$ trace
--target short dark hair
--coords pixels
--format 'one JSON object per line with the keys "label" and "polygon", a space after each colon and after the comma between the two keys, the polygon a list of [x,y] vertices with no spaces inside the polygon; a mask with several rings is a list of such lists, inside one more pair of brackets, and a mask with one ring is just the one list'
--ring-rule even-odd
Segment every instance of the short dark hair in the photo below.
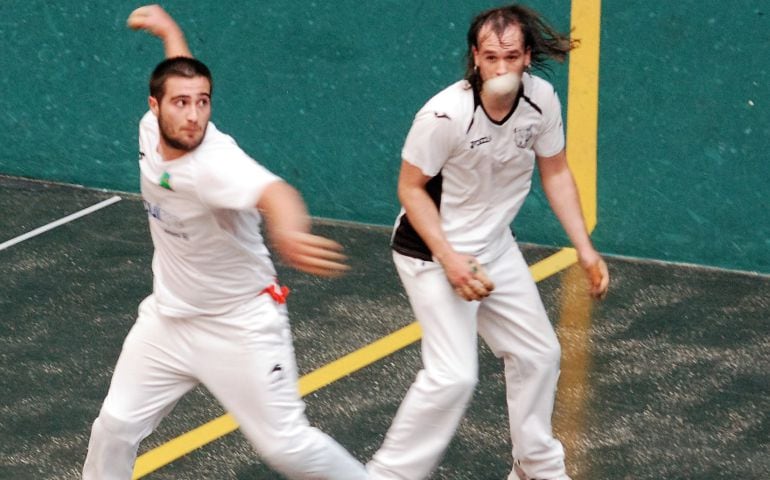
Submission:
{"label": "short dark hair", "polygon": [[484,26],[489,25],[493,32],[500,36],[509,26],[517,25],[521,28],[524,38],[524,46],[531,51],[531,64],[534,69],[548,70],[547,62],[548,58],[561,62],[566,58],[568,52],[577,46],[580,41],[571,39],[569,34],[560,33],[542,19],[536,11],[521,5],[514,4],[508,6],[500,7],[487,10],[480,13],[472,20],[467,35],[468,50],[465,77],[474,87],[478,88],[480,81],[479,75],[474,69],[473,47],[478,48],[478,36]]}
{"label": "short dark hair", "polygon": [[165,85],[168,78],[174,76],[188,78],[192,78],[200,76],[207,78],[210,85],[210,93],[213,92],[213,84],[211,72],[205,64],[196,59],[188,57],[173,57],[163,61],[156,66],[152,73],[149,84],[150,95],[160,101],[165,93]]}

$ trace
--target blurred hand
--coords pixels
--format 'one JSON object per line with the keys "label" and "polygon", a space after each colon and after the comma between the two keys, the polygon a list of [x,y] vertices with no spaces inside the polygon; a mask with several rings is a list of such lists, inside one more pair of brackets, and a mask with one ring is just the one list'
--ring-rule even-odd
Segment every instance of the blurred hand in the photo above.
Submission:
{"label": "blurred hand", "polygon": [[163,8],[158,5],[147,5],[135,9],[129,16],[127,20],[128,27],[135,30],[144,30],[160,38],[164,38],[171,32],[179,29],[178,25],[168,13]]}
{"label": "blurred hand", "polygon": [[343,247],[335,241],[319,236],[308,233],[295,231],[273,232],[272,240],[275,248],[286,263],[293,268],[313,275],[332,278],[341,276],[351,268],[343,262],[348,258],[342,253]]}

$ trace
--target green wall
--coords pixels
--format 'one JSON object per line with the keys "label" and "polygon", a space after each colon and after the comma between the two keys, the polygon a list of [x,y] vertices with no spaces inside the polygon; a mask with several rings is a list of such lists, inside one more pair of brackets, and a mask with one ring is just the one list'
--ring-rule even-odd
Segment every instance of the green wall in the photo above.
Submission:
{"label": "green wall", "polygon": [[732,2],[687,0],[675,2],[604,2],[600,91],[599,167],[600,227],[596,239],[605,250],[655,258],[693,262],[770,273],[770,160],[767,149],[770,142],[770,2],[755,0]]}
{"label": "green wall", "polygon": [[[743,1],[725,15],[723,2],[686,0],[678,2],[603,2],[599,124],[599,225],[593,235],[599,249],[607,253],[688,262],[770,273],[770,216],[766,184],[770,174],[765,146],[770,138],[770,56],[770,9],[764,1]],[[223,0],[216,2],[169,1],[163,4],[185,28],[193,52],[211,67],[215,76],[214,120],[221,129],[232,134],[247,152],[300,188],[315,216],[385,225],[391,224],[399,209],[394,195],[400,148],[414,113],[430,96],[462,74],[465,30],[473,13],[499,2],[457,0],[416,2],[398,0],[305,2]],[[146,108],[146,81],[151,70],[163,55],[158,40],[125,28],[125,18],[139,3],[120,1],[76,1],[5,0],[0,3],[0,88],[0,142],[0,173],[127,191],[137,191],[136,124]],[[557,245],[567,242],[540,192],[534,191],[514,227],[523,241]],[[554,0],[530,3],[562,29],[569,29],[570,2]],[[566,104],[566,66],[556,66],[551,77]]]}

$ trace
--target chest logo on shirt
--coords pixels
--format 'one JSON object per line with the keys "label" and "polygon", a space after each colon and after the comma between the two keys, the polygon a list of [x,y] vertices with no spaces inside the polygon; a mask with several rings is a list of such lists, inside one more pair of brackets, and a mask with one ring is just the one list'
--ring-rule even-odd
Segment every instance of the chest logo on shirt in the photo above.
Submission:
{"label": "chest logo on shirt", "polygon": [[172,214],[158,205],[143,200],[143,206],[149,217],[153,218],[162,224],[162,228],[165,233],[175,237],[181,238],[185,240],[189,240],[189,237],[187,233],[181,231],[184,227],[184,223],[176,216]]}
{"label": "chest logo on shirt", "polygon": [[491,136],[485,136],[475,140],[471,140],[470,144],[470,148],[473,149],[487,143],[491,142],[492,140]]}
{"label": "chest logo on shirt", "polygon": [[522,148],[526,148],[530,146],[530,143],[533,137],[532,128],[534,128],[530,125],[525,127],[518,127],[514,129],[514,139],[517,147]]}
{"label": "chest logo on shirt", "polygon": [[171,188],[170,183],[170,174],[167,172],[163,172],[159,180],[159,184],[161,187],[171,191],[173,191],[173,188]]}

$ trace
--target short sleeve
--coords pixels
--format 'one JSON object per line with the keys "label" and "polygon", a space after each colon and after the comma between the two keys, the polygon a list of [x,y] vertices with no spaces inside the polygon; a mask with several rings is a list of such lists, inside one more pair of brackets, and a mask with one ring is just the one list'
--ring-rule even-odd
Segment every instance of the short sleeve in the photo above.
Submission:
{"label": "short sleeve", "polygon": [[420,169],[426,176],[435,177],[441,170],[453,151],[457,136],[454,133],[455,123],[449,115],[426,106],[416,115],[402,150],[402,158]]}
{"label": "short sleeve", "polygon": [[534,151],[540,157],[550,157],[555,155],[562,151],[565,145],[565,140],[560,101],[556,92],[552,90],[549,93],[547,101],[543,103],[543,126],[533,146]]}
{"label": "short sleeve", "polygon": [[197,152],[200,161],[196,179],[198,195],[202,202],[213,208],[237,210],[244,210],[254,208],[266,186],[281,179],[259,164],[235,145],[224,148],[208,149],[202,152]]}
{"label": "short sleeve", "polygon": [[159,132],[158,121],[152,111],[147,111],[139,122],[139,149],[142,156],[150,154],[158,145]]}

